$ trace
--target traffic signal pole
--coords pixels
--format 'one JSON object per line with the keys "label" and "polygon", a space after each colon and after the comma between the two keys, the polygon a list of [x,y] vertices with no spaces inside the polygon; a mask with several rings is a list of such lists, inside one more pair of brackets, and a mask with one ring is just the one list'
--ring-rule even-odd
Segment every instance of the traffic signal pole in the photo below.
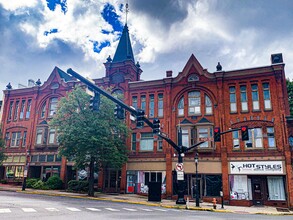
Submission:
{"label": "traffic signal pole", "polygon": [[[109,99],[135,116],[141,116],[140,113],[144,110],[138,109],[134,109],[127,105],[123,102],[97,86],[87,79],[77,73],[70,68],[66,72],[79,80],[86,85],[91,89],[94,91],[103,95]],[[179,129],[178,134],[178,145],[171,140],[166,134],[159,131],[157,135],[163,139],[168,143],[177,151],[178,157],[178,163],[183,163],[183,154],[187,152],[205,142],[205,141],[200,142],[188,148],[189,147],[182,146],[182,131],[183,130]],[[186,202],[184,198],[184,190],[185,192],[184,184],[184,180],[179,180],[178,183],[178,198],[176,202],[178,204],[186,204]],[[142,120],[150,127],[154,130],[154,124],[148,119],[144,116],[142,116]]]}

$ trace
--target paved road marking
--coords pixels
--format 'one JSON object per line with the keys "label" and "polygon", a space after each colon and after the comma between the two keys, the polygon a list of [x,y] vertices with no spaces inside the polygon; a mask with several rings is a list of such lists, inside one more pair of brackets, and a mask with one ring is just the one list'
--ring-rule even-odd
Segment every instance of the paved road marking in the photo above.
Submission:
{"label": "paved road marking", "polygon": [[60,211],[56,208],[45,208],[46,210],[54,212],[52,211]]}
{"label": "paved road marking", "polygon": [[120,211],[117,209],[109,208],[105,208],[106,210],[113,211]]}
{"label": "paved road marking", "polygon": [[81,210],[76,208],[70,207],[65,208],[71,211],[76,212],[81,211]]}
{"label": "paved road marking", "polygon": [[166,209],[155,209],[153,210],[165,212],[168,210]]}
{"label": "paved road marking", "polygon": [[0,209],[0,213],[10,213],[12,211],[10,209],[6,208],[4,209]]}
{"label": "paved road marking", "polygon": [[138,210],[135,209],[127,208],[122,208],[125,210],[134,212]]}
{"label": "paved road marking", "polygon": [[100,209],[92,208],[85,208],[91,211],[102,211]]}
{"label": "paved road marking", "polygon": [[150,212],[154,210],[149,209],[141,208],[141,210]]}
{"label": "paved road marking", "polygon": [[21,209],[25,212],[37,212],[35,209],[31,208],[23,208]]}

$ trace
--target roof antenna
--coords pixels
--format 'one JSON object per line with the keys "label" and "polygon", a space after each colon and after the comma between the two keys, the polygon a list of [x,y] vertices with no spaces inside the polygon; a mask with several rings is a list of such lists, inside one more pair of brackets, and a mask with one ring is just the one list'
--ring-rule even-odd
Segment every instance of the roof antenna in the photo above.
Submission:
{"label": "roof antenna", "polygon": [[126,11],[125,9],[126,15],[126,25],[127,23],[127,17],[129,10],[128,6],[128,2],[127,0],[126,7]]}

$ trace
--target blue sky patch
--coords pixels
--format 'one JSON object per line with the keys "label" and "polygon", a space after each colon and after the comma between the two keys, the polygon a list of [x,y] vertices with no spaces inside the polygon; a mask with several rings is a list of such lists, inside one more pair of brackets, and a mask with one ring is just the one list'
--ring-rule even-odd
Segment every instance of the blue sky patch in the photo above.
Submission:
{"label": "blue sky patch", "polygon": [[103,48],[108,47],[110,46],[110,42],[108,41],[103,42],[99,43],[98,41],[91,41],[93,44],[93,51],[96,53],[100,53],[100,52]]}
{"label": "blue sky patch", "polygon": [[50,29],[50,31],[46,31],[45,30],[44,35],[47,36],[50,34],[59,32],[58,31],[58,29],[54,28],[55,29]]}
{"label": "blue sky patch", "polygon": [[119,19],[120,16],[118,16],[114,7],[114,6],[108,3],[104,6],[102,13],[101,11],[101,14],[104,20],[110,24],[113,28],[114,31],[122,32],[123,28],[123,27]]}
{"label": "blue sky patch", "polygon": [[55,11],[56,5],[58,5],[58,3],[61,7],[62,12],[65,14],[67,11],[67,0],[46,0],[47,2],[47,6],[51,11]]}

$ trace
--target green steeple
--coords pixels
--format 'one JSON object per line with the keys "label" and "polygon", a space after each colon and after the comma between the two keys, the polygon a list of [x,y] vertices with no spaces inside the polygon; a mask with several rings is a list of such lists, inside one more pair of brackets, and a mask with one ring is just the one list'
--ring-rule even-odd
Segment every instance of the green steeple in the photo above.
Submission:
{"label": "green steeple", "polygon": [[114,62],[120,62],[128,60],[133,60],[131,61],[135,62],[134,59],[132,48],[129,36],[128,27],[126,23],[125,25],[119,43],[114,56],[113,61]]}

